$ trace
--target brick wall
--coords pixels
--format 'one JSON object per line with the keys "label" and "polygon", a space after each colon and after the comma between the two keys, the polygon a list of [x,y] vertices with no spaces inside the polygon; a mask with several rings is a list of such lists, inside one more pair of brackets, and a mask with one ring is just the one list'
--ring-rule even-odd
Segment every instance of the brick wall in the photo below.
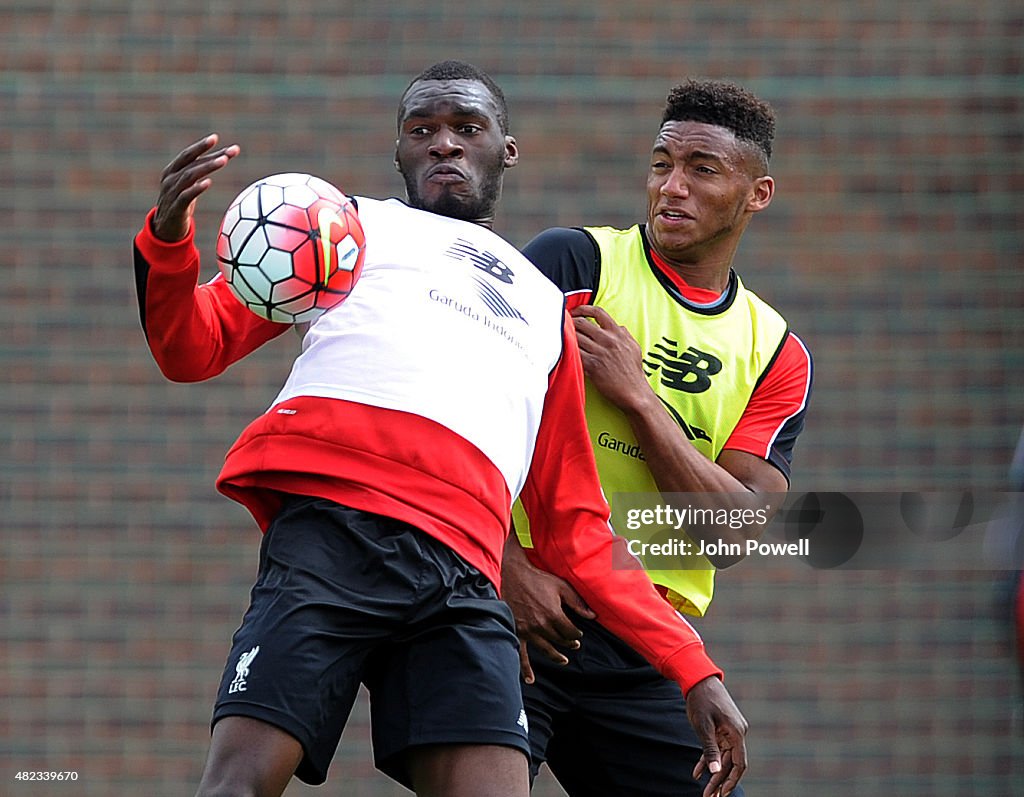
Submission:
{"label": "brick wall", "polygon": [[[523,161],[508,177],[498,228],[517,244],[550,224],[630,224],[642,214],[645,159],[667,88],[687,75],[737,78],[777,106],[776,202],[752,224],[737,261],[747,283],[783,311],[817,356],[813,412],[798,446],[794,490],[1002,488],[1022,419],[1024,282],[1021,273],[1024,14],[1009,2],[827,3],[785,0],[767,5],[585,2],[322,4],[11,1],[0,11],[0,446],[0,794],[180,795],[195,787],[207,741],[205,722],[230,633],[238,622],[255,566],[257,536],[243,511],[213,493],[212,482],[224,451],[244,424],[274,396],[298,342],[288,335],[207,384],[187,386],[164,383],[144,348],[133,297],[129,241],[156,195],[159,170],[185,144],[214,129],[244,149],[199,207],[199,244],[209,254],[219,214],[238,189],[262,174],[293,169],[318,172],[348,191],[383,196],[401,191],[391,164],[395,100],[413,74],[436,60],[456,56],[485,66],[507,90]],[[1006,571],[943,569],[925,572],[770,570],[751,561],[723,575],[715,609],[701,627],[753,726],[748,793],[1024,795],[1019,690],[1008,658],[1009,638],[1000,597]],[[368,762],[365,706],[361,701],[325,793],[399,794]],[[47,791],[14,782],[16,770],[77,769],[78,782]],[[535,793],[559,793],[547,780]]]}

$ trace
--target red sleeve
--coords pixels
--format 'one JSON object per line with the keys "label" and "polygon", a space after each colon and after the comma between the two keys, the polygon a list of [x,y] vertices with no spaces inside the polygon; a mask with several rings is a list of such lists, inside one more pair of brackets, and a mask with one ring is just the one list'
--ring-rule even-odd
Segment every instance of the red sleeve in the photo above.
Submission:
{"label": "red sleeve", "polygon": [[803,427],[812,385],[812,358],[805,345],[796,335],[789,333],[778,354],[755,389],[739,421],[723,448],[749,453],[771,462],[789,479],[794,444]]}
{"label": "red sleeve", "polygon": [[275,323],[261,318],[248,310],[234,297],[229,286],[219,274],[207,284],[197,285],[200,269],[199,253],[194,244],[194,224],[183,241],[169,243],[159,240],[151,232],[151,221],[155,209],[147,215],[144,226],[134,239],[135,273],[141,322],[151,351],[162,373],[170,380],[180,382],[196,382],[213,377],[269,340],[288,330],[292,325]]}
{"label": "red sleeve", "polygon": [[563,356],[552,373],[531,468],[521,496],[529,520],[534,546],[531,556],[537,565],[569,581],[597,614],[601,623],[647,658],[663,675],[680,683],[684,693],[701,680],[722,673],[708,657],[698,633],[660,596],[639,563],[627,552],[625,540],[613,534],[608,522],[609,510],[600,488],[583,409],[583,373],[571,319],[565,314]]}

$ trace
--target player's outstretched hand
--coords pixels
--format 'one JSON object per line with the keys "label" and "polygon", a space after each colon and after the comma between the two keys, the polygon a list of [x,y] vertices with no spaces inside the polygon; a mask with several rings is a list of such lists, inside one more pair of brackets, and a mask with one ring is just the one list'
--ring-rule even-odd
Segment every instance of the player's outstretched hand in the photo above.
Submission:
{"label": "player's outstretched hand", "polygon": [[693,772],[694,778],[699,779],[706,771],[711,773],[711,777],[703,793],[703,797],[725,797],[735,788],[747,767],[745,740],[748,724],[719,678],[712,676],[692,687],[686,697],[687,712],[692,726],[697,733],[703,748],[703,754]]}
{"label": "player's outstretched hand", "polygon": [[162,241],[171,242],[182,240],[188,234],[197,198],[212,185],[211,175],[225,166],[229,160],[239,154],[240,149],[236,144],[214,149],[219,139],[217,134],[211,134],[187,147],[166,166],[161,175],[161,187],[152,224],[153,234]]}
{"label": "player's outstretched hand", "polygon": [[521,674],[525,683],[533,683],[535,678],[527,651],[527,643],[532,644],[550,659],[559,664],[567,664],[569,660],[557,647],[578,650],[582,634],[565,611],[566,607],[590,620],[596,616],[570,584],[563,579],[534,567],[512,533],[505,549],[502,572],[502,597],[512,610],[520,643]]}

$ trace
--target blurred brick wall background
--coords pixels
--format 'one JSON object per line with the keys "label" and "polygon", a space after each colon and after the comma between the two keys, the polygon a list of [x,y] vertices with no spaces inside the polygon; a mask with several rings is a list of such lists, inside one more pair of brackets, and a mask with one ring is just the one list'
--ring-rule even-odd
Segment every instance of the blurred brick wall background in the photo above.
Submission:
{"label": "blurred brick wall background", "polygon": [[[806,432],[798,445],[794,490],[1002,489],[1024,414],[1022,235],[1024,10],[1016,2],[824,2],[785,0],[763,5],[635,2],[315,3],[6,0],[0,7],[0,691],[0,794],[191,794],[203,762],[211,697],[256,566],[257,532],[242,510],[216,494],[212,485],[223,453],[246,422],[274,397],[298,342],[289,335],[203,386],[164,382],[145,350],[134,299],[129,242],[156,195],[159,170],[186,144],[214,129],[244,149],[200,205],[198,242],[210,255],[219,214],[242,185],[271,171],[313,170],[353,193],[389,196],[402,190],[391,164],[396,99],[412,75],[434,61],[456,56],[486,67],[506,89],[523,160],[509,175],[497,227],[517,245],[550,224],[629,224],[641,218],[647,154],[667,88],[688,75],[737,78],[773,103],[779,113],[775,203],[752,224],[737,261],[746,283],[783,311],[817,356],[816,392]],[[773,569],[752,561],[722,575],[717,603],[701,628],[751,723],[749,794],[1024,795],[1020,689],[1009,657],[1010,634],[1002,598],[1008,567],[900,572]],[[365,704],[361,701],[323,794],[404,794],[369,764]],[[76,770],[75,784],[22,784],[13,778],[21,770]],[[560,794],[547,777],[535,794]]]}

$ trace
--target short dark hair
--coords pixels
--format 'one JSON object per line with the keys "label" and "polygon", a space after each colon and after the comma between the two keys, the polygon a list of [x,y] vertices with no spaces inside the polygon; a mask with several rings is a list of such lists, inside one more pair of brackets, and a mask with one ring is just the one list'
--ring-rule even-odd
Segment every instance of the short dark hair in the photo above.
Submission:
{"label": "short dark hair", "polygon": [[736,83],[724,81],[690,79],[672,88],[667,98],[661,124],[672,121],[692,121],[715,125],[730,130],[739,140],[753,144],[763,155],[765,169],[770,159],[775,131],[775,114],[770,105]]}
{"label": "short dark hair", "polygon": [[457,60],[445,60],[426,68],[410,82],[403,93],[399,113],[404,105],[404,97],[417,82],[434,80],[441,81],[466,79],[480,82],[486,87],[492,96],[498,108],[498,121],[502,133],[507,135],[509,130],[509,124],[507,103],[503,91],[491,77],[483,70],[469,63]]}

